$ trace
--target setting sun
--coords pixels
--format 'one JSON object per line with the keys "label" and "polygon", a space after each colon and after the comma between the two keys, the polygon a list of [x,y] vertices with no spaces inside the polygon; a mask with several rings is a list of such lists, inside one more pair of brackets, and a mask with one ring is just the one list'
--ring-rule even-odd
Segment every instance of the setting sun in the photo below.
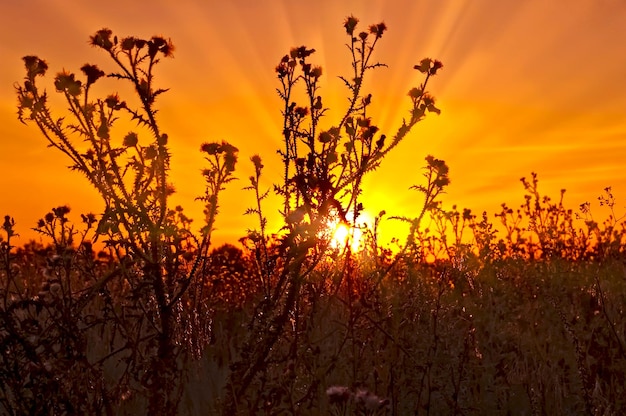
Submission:
{"label": "setting sun", "polygon": [[365,243],[364,238],[364,234],[368,228],[372,226],[371,218],[366,212],[361,212],[356,226],[352,226],[334,219],[328,222],[328,227],[332,232],[332,237],[330,243],[331,248],[338,249],[342,249],[349,245],[351,252],[358,252],[362,247],[361,245]]}

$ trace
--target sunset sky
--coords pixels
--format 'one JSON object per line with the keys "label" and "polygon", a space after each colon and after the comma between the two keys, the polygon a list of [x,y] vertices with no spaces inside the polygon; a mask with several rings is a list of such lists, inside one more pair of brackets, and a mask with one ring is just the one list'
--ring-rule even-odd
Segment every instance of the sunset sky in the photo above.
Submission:
{"label": "sunset sky", "polygon": [[[617,213],[626,212],[626,4],[623,0],[389,0],[336,1],[332,0],[131,1],[7,0],[0,7],[0,214],[15,217],[22,244],[35,235],[29,230],[51,207],[70,204],[75,221],[84,212],[99,213],[103,206],[84,178],[66,168],[69,163],[59,152],[49,148],[37,128],[17,122],[14,84],[24,77],[22,55],[39,55],[51,66],[45,83],[52,94],[54,73],[65,69],[78,72],[83,63],[109,65],[103,52],[88,45],[89,36],[105,26],[121,37],[162,35],[175,43],[175,58],[163,61],[157,70],[158,86],[171,89],[157,103],[163,130],[169,134],[173,154],[171,178],[177,189],[171,203],[183,205],[200,227],[201,204],[193,200],[204,191],[200,170],[205,166],[198,150],[202,142],[226,140],[240,148],[238,178],[223,195],[216,242],[234,241],[255,225],[254,218],[242,217],[243,211],[254,202],[252,194],[241,191],[253,170],[249,157],[258,152],[267,166],[264,188],[280,181],[280,162],[275,150],[281,146],[281,116],[274,66],[292,46],[306,45],[317,50],[313,60],[325,68],[323,94],[329,107],[328,126],[336,122],[346,101],[340,75],[348,75],[349,67],[343,18],[352,14],[360,19],[362,28],[383,21],[389,26],[378,47],[377,60],[389,66],[375,71],[365,89],[373,94],[374,121],[388,136],[393,134],[410,106],[407,91],[422,79],[412,66],[425,56],[441,60],[445,67],[429,86],[442,115],[429,115],[367,180],[363,199],[366,210],[374,215],[383,208],[391,215],[417,215],[422,200],[409,186],[420,183],[424,158],[428,153],[449,163],[451,184],[443,198],[444,208],[456,205],[494,214],[503,201],[516,208],[524,200],[520,178],[538,172],[541,190],[557,199],[560,188],[567,188],[566,203],[573,208],[586,201],[594,202],[605,186],[612,186],[618,200]],[[403,236],[406,230],[398,224],[384,223],[388,235]],[[277,206],[267,205],[267,215],[276,219]],[[115,80],[106,80],[108,93],[117,91]]]}

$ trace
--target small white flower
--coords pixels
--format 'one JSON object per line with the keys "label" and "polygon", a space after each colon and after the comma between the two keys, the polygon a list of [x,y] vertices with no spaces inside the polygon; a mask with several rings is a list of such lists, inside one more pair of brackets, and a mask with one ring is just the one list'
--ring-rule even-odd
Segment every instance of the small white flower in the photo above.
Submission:
{"label": "small white flower", "polygon": [[361,405],[365,410],[370,411],[375,411],[379,409],[383,403],[379,397],[372,393],[366,390],[358,390],[355,396],[355,398],[357,405]]}
{"label": "small white flower", "polygon": [[325,390],[331,404],[338,403],[342,403],[347,401],[351,397],[352,393],[348,387],[342,386],[332,386]]}

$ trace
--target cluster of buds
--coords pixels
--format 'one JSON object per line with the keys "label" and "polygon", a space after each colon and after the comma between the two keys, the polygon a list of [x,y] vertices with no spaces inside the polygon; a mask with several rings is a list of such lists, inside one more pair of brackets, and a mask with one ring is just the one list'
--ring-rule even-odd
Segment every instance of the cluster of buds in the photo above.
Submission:
{"label": "cluster of buds", "polygon": [[[210,156],[217,156],[223,154],[224,166],[228,173],[234,172],[237,159],[238,148],[224,141],[223,140],[221,144],[216,142],[202,144],[200,150]],[[202,173],[206,176],[208,175],[207,170]]]}
{"label": "cluster of buds", "polygon": [[434,183],[434,185],[440,188],[447,186],[450,182],[448,174],[449,173],[449,169],[447,165],[443,160],[435,158],[431,155],[428,155],[426,158],[428,169],[435,173],[436,177]]}
{"label": "cluster of buds", "polygon": [[420,61],[421,62],[413,67],[422,73],[432,76],[436,75],[436,74],[443,66],[442,62],[438,60],[434,60],[430,58],[425,58]]}
{"label": "cluster of buds", "polygon": [[[383,34],[387,29],[386,23],[382,22],[381,23],[375,24],[369,26],[369,33],[364,31],[358,34],[358,38],[363,42],[365,42],[370,34],[374,36],[376,40],[381,38]],[[352,16],[348,16],[344,22],[344,26],[347,34],[353,37],[353,40],[356,40],[355,31],[359,21],[356,17]]]}
{"label": "cluster of buds", "polygon": [[147,46],[147,53],[153,60],[159,51],[164,57],[170,57],[173,55],[174,47],[171,41],[159,36],[154,36],[149,40],[132,37],[127,37],[118,42],[117,36],[113,36],[111,29],[103,28],[90,37],[90,41],[93,46],[97,46],[110,52],[115,52],[115,48],[118,47],[123,51],[128,53],[134,48],[140,50]]}
{"label": "cluster of buds", "polygon": [[58,206],[60,207],[53,208],[52,212],[48,212],[43,219],[39,219],[37,225],[38,228],[43,228],[47,224],[52,224],[55,220],[59,220],[61,223],[65,223],[69,221],[66,216],[70,212],[70,208],[67,206]]}
{"label": "cluster of buds", "polygon": [[281,79],[293,72],[298,63],[302,66],[302,70],[305,76],[308,76],[317,79],[322,76],[322,68],[318,66],[313,67],[311,64],[306,63],[306,58],[314,53],[316,49],[308,49],[304,46],[296,47],[291,49],[289,54],[282,57],[280,63],[276,66],[275,70]]}

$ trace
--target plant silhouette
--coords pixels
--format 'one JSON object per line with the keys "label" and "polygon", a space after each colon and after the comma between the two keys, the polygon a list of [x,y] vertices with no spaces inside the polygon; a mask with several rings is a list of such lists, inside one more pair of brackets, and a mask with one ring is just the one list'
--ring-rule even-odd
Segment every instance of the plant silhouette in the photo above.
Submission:
{"label": "plant silhouette", "polygon": [[[102,198],[101,213],[82,213],[78,224],[71,222],[69,205],[53,207],[33,227],[50,245],[31,242],[17,248],[18,224],[7,214],[0,227],[0,414],[35,414],[186,414],[418,415],[437,414],[623,414],[625,409],[626,347],[624,263],[626,228],[611,188],[606,188],[598,203],[611,211],[606,221],[597,221],[590,203],[582,204],[577,211],[566,208],[564,189],[555,201],[541,193],[537,174],[521,180],[525,197],[516,210],[505,203],[494,216],[456,207],[446,209],[441,199],[452,179],[446,162],[428,154],[420,181],[410,189],[421,195],[412,215],[400,216],[381,210],[370,227],[362,224],[364,177],[372,174],[428,113],[441,113],[426,88],[443,67],[440,61],[424,57],[414,67],[422,82],[408,91],[406,117],[394,132],[382,132],[375,119],[376,97],[368,92],[370,77],[382,75],[375,57],[388,29],[384,22],[363,27],[355,16],[347,16],[343,23],[350,66],[342,77],[348,102],[332,119],[321,87],[325,69],[315,64],[315,50],[304,45],[291,48],[274,67],[282,118],[281,177],[273,187],[264,190],[264,161],[258,153],[251,158],[253,172],[245,189],[255,200],[245,213],[258,219],[258,227],[245,233],[240,246],[212,247],[211,238],[220,211],[220,197],[235,178],[239,149],[226,141],[199,144],[206,164],[199,177],[206,189],[195,199],[204,205],[204,219],[195,231],[183,208],[169,203],[175,186],[169,182],[171,132],[162,131],[157,104],[167,88],[156,84],[157,68],[175,51],[171,41],[163,37],[116,37],[110,29],[98,30],[89,40],[115,68],[109,73],[90,63],[78,73],[60,71],[50,83],[66,109],[58,108],[43,85],[49,65],[37,56],[24,56],[25,78],[16,87],[19,121],[36,127],[51,147],[61,151]],[[407,225],[407,235],[396,237],[397,251],[379,244],[378,232],[388,218]],[[332,244],[331,223],[361,229],[361,246]],[[269,226],[267,210],[280,212],[281,223],[276,230]],[[120,94],[96,95],[109,85]],[[272,193],[279,198],[278,206],[268,206]]]}
{"label": "plant silhouette", "polygon": [[[62,71],[55,76],[54,87],[68,105],[69,117],[55,117],[49,105],[47,92],[39,88],[38,79],[46,74],[49,65],[36,56],[25,56],[26,79],[16,88],[19,102],[18,119],[35,124],[51,146],[63,152],[72,162],[71,169],[80,172],[99,193],[105,207],[95,230],[95,239],[106,238],[104,242],[121,264],[94,284],[80,305],[87,305],[111,279],[120,276],[132,290],[127,300],[141,317],[137,322],[128,323],[125,318],[111,319],[114,332],[128,325],[136,326],[135,340],[123,349],[132,349],[131,356],[140,358],[128,361],[127,371],[136,371],[135,378],[148,387],[149,412],[163,414],[163,408],[174,415],[179,398],[176,384],[179,377],[178,363],[180,330],[176,328],[181,318],[179,307],[196,275],[203,254],[209,249],[210,236],[218,209],[218,194],[233,177],[238,149],[227,143],[207,143],[200,146],[210,166],[203,173],[207,184],[205,195],[199,198],[205,203],[206,222],[198,245],[189,228],[189,222],[180,208],[170,209],[167,201],[174,188],[168,181],[170,158],[168,134],[162,131],[157,119],[157,98],[168,90],[155,86],[155,70],[161,59],[171,57],[174,49],[171,42],[161,37],[146,39],[127,37],[120,40],[108,29],[101,29],[90,38],[91,45],[104,51],[115,64],[118,71],[106,74],[95,65],[87,64],[82,67],[83,80],[73,73]],[[136,100],[136,107],[115,93],[102,98],[92,98],[92,86],[105,76],[129,84]],[[113,134],[117,125],[124,117],[138,125],[141,131],[130,131],[116,141]],[[69,248],[72,230],[62,230],[59,247]],[[55,238],[55,230],[46,227],[52,223],[46,218],[37,229]],[[197,257],[190,268],[184,256],[188,251]],[[55,212],[55,218],[65,219]],[[70,309],[69,313],[81,312]]]}

